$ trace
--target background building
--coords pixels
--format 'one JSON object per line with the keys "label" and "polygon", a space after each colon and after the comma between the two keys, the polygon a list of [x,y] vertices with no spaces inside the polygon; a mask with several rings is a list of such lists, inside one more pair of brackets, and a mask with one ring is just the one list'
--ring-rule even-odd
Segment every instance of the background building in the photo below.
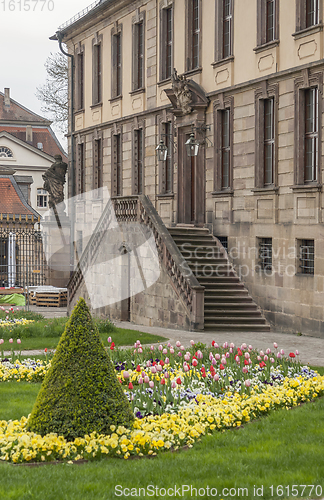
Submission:
{"label": "background building", "polygon": [[[130,213],[125,204],[147,195],[167,227],[183,225],[181,230],[194,233],[193,228],[208,228],[218,249],[227,248],[230,260],[250,293],[275,328],[324,336],[324,255],[322,131],[323,107],[323,0],[304,1],[300,0],[166,0],[100,0],[96,6],[61,27],[56,35],[66,43],[75,65],[75,96],[73,121],[70,126],[75,147],[75,194],[107,185],[125,221]],[[183,310],[171,319],[166,301],[160,307],[158,299],[162,292],[150,291],[155,314],[135,300],[130,304],[130,318],[135,321],[186,326],[188,322],[181,323],[181,315],[192,315],[195,308],[202,297],[206,325],[206,300],[207,280],[198,280],[205,288],[196,297],[197,283],[189,283],[176,263],[178,255],[163,236],[157,236],[157,241],[166,245],[172,263],[161,257],[166,274],[174,285],[175,296],[168,299],[183,303]],[[187,157],[185,146],[191,134],[200,147],[197,156]],[[168,149],[164,160],[159,162],[155,151],[161,138]],[[227,282],[223,296],[214,298],[213,307],[225,296],[230,287]],[[75,281],[72,295],[84,293]],[[213,312],[214,322],[222,324],[222,316]],[[197,322],[192,319],[188,321],[193,328]],[[154,217],[141,217],[146,223]],[[234,309],[229,309],[229,316],[234,317]]]}

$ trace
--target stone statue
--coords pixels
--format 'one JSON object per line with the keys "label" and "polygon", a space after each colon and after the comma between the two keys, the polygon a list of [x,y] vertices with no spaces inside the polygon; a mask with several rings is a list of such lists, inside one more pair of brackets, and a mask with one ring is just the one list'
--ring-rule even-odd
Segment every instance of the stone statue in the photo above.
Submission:
{"label": "stone statue", "polygon": [[67,164],[62,161],[62,155],[55,155],[54,157],[55,161],[47,171],[43,175],[44,183],[43,187],[49,194],[49,208],[56,209],[57,205],[62,204],[63,212],[65,207],[63,203],[64,197],[64,189],[65,179],[67,168]]}
{"label": "stone statue", "polygon": [[188,87],[188,83],[184,75],[178,75],[176,69],[174,68],[172,76],[171,75],[172,86],[176,100],[177,105],[181,110],[183,115],[190,114],[193,108],[189,105],[192,103],[192,94]]}

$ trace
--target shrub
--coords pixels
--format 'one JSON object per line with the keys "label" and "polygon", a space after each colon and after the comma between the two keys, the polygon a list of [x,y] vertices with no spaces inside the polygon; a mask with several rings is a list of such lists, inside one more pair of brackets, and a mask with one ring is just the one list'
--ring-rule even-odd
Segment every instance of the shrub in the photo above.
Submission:
{"label": "shrub", "polygon": [[69,439],[88,434],[94,431],[105,434],[111,434],[111,425],[122,425],[129,426],[134,418],[130,406],[117,378],[112,364],[104,348],[99,336],[98,330],[93,321],[85,301],[81,298],[74,309],[59,343],[50,368],[44,380],[28,422],[28,430],[44,435],[53,431]]}

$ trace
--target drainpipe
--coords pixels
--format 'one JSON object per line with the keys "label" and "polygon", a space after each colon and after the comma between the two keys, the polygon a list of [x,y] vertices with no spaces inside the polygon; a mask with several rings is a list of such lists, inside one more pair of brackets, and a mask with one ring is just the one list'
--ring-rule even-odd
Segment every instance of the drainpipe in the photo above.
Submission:
{"label": "drainpipe", "polygon": [[[60,51],[67,57],[71,58],[71,99],[70,120],[71,150],[70,169],[70,188],[71,198],[75,197],[75,171],[74,148],[74,70],[75,72],[74,56],[65,51],[62,44],[63,37],[62,33],[58,31],[56,34],[56,39],[58,40],[59,44]],[[72,276],[74,269],[74,232],[75,226],[74,215],[74,203],[70,203],[71,234],[70,237],[70,276]]]}

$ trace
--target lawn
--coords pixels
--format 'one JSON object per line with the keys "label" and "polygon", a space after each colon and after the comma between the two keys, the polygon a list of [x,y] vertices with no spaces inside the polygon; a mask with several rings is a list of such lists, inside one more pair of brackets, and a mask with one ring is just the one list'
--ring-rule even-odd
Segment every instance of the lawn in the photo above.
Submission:
{"label": "lawn", "polygon": [[[0,331],[0,338],[5,341],[0,347],[4,350],[10,350],[12,346],[15,352],[19,349],[26,350],[34,350],[55,349],[65,328],[68,318],[64,317],[51,319],[45,319],[39,314],[31,312],[22,311],[16,312],[15,310],[14,315],[16,319],[24,318],[33,322],[26,324],[19,324],[15,325],[11,324],[1,326]],[[106,345],[108,336],[112,336],[116,346],[132,345],[139,339],[143,345],[168,340],[164,337],[150,334],[133,330],[117,328],[107,320],[96,319],[96,322],[102,342]],[[6,313],[0,310],[0,320],[4,320]],[[12,345],[8,342],[10,338],[14,339]],[[9,318],[12,319],[13,313],[9,311]],[[21,343],[18,347],[17,339],[21,339]]]}
{"label": "lawn", "polygon": [[[131,491],[125,489],[137,488],[136,494],[140,488],[148,488],[145,495],[155,499],[163,496],[164,488],[179,488],[177,496],[184,498],[213,498],[217,488],[217,498],[244,498],[283,499],[300,497],[307,498],[311,487],[306,487],[302,497],[302,485],[317,485],[317,494],[324,490],[324,428],[323,424],[324,398],[289,410],[279,410],[235,430],[230,430],[205,437],[190,450],[163,453],[152,459],[123,460],[119,459],[108,459],[77,465],[65,464],[34,467],[0,464],[0,500],[76,500],[107,500],[115,498],[126,498]],[[17,418],[28,414],[34,403],[40,384],[7,382],[0,385],[0,419]],[[186,486],[198,489],[197,494],[186,491]],[[150,484],[159,489],[152,497]],[[315,487],[311,498],[322,498],[316,495]],[[298,485],[293,491],[296,495],[291,495],[293,485]],[[207,486],[212,494],[207,495]]]}

